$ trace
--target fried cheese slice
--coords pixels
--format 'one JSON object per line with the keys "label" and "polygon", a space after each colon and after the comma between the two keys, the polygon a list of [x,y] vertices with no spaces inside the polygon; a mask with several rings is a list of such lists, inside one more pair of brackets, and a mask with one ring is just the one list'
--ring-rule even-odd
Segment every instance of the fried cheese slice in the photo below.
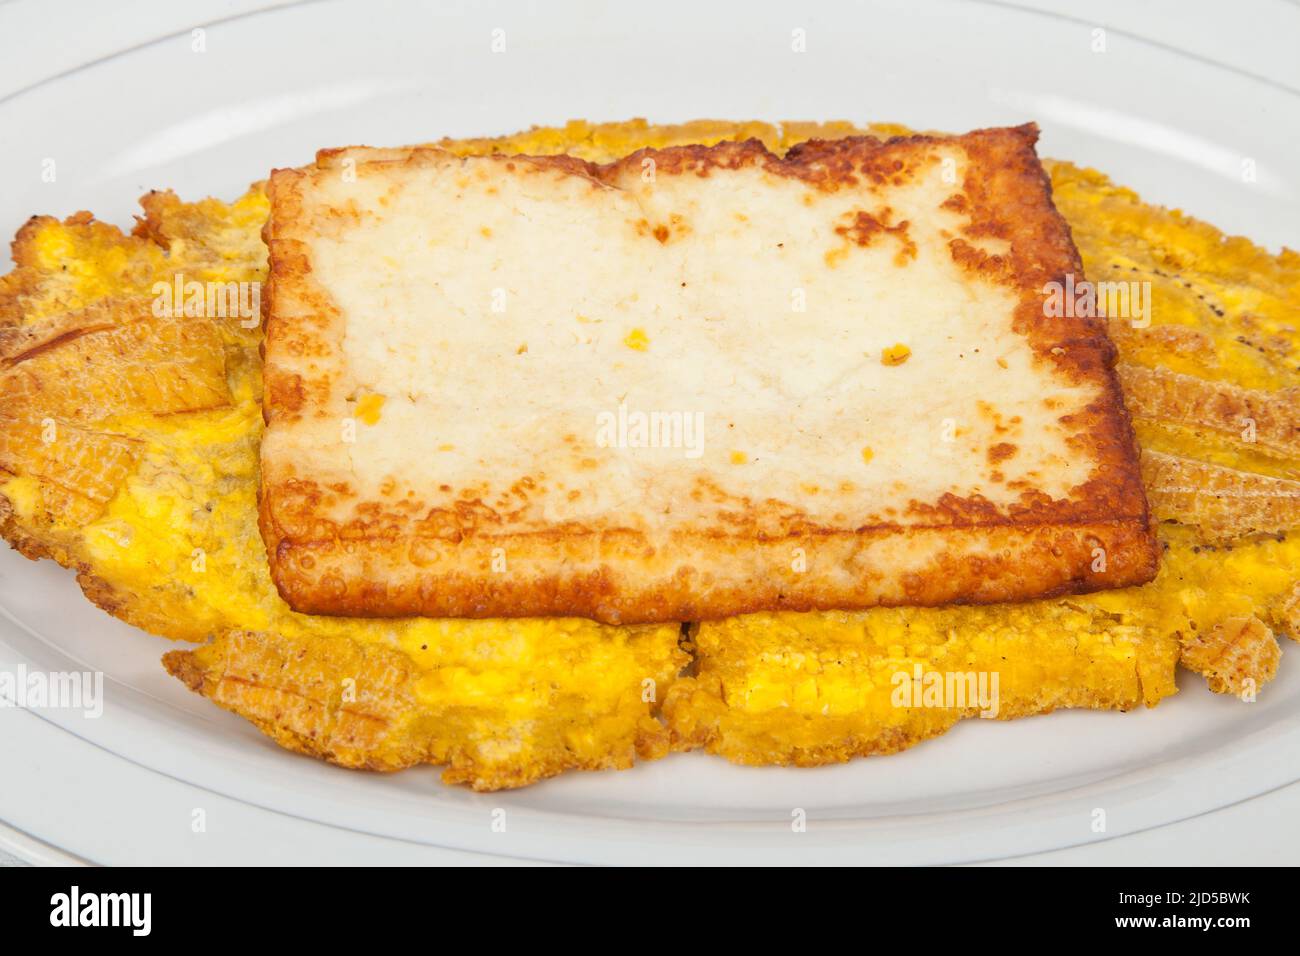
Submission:
{"label": "fried cheese slice", "polygon": [[[506,622],[525,658],[485,637],[478,666],[456,640],[431,668],[424,647],[434,630],[393,636],[393,623],[294,615],[277,599],[261,553],[255,521],[257,444],[261,436],[259,331],[221,323],[231,407],[163,416],[138,412],[105,418],[137,451],[133,471],[98,456],[86,460],[96,480],[117,489],[93,519],[51,500],[74,494],[30,472],[0,465],[0,531],[28,555],[51,557],[76,570],[88,596],[117,616],[162,636],[211,641],[198,649],[171,651],[165,664],[192,688],[246,718],[283,746],[350,766],[396,767],[421,759],[447,761],[465,782],[482,789],[510,786],[573,766],[559,745],[562,726],[587,727],[585,700],[618,701],[619,684],[586,670],[557,697],[539,694],[520,711],[518,690],[556,637],[547,622]],[[992,672],[1006,647],[1015,664],[1000,689],[998,717],[1027,715],[1065,706],[1125,709],[1172,695],[1177,659],[1215,680],[1235,660],[1257,669],[1238,680],[1267,681],[1274,632],[1300,638],[1300,548],[1294,527],[1212,543],[1200,531],[1196,497],[1181,515],[1164,511],[1159,494],[1148,489],[1162,526],[1163,570],[1151,585],[1028,605],[747,616],[693,633],[692,677],[649,689],[670,715],[674,747],[701,747],[745,763],[822,763],[900,748],[940,733],[972,708],[892,707],[893,675],[921,664],[924,673]],[[1172,262],[1197,262],[1200,272],[1180,280],[1151,277],[1160,292],[1149,329],[1111,328],[1123,362],[1275,395],[1296,384],[1294,331],[1300,264],[1293,252],[1276,256],[1141,200],[1092,171],[1049,160],[1058,206],[1070,223],[1089,273],[1111,264],[1169,271]],[[111,316],[178,269],[221,281],[263,279],[265,194],[257,187],[237,203],[182,203],[168,192],[146,196],[147,217],[132,238],[86,217],[25,230],[14,250],[20,267],[0,280],[0,342],[56,336],[58,327],[78,328],[95,305]],[[757,137],[776,153],[807,137],[907,133],[903,127],[705,122],[659,128],[639,120],[613,124],[575,123],[499,139],[439,142],[441,148],[466,153],[569,153],[603,164],[636,149]],[[1300,463],[1195,423],[1158,423],[1133,411],[1141,444],[1180,459],[1286,480],[1300,477]],[[586,765],[659,753],[663,738],[643,720],[653,706],[624,721],[619,706],[596,705],[603,719]],[[615,661],[643,683],[686,662],[673,627],[627,642]],[[622,641],[623,628],[579,633],[562,653],[580,661],[584,641]],[[1197,634],[1218,634],[1211,648],[1197,653],[1184,644]],[[444,699],[445,685],[473,673],[466,693]],[[497,633],[494,622],[476,622],[464,635]],[[1223,295],[1220,317],[1199,296]],[[1180,283],[1194,279],[1215,284],[1193,293]],[[381,675],[355,684],[357,672]]]}
{"label": "fried cheese slice", "polygon": [[1044,316],[1041,287],[1082,271],[1033,149],[1038,130],[1029,126],[946,137],[850,138],[799,145],[778,157],[757,141],[640,150],[607,165],[560,157],[457,156],[439,148],[328,151],[314,167],[275,171],[270,181],[270,267],[261,515],[275,585],[294,609],[323,615],[478,617],[577,615],[613,623],[714,618],[760,610],[1004,602],[1142,583],[1154,576],[1156,554],[1127,416],[1111,368],[1113,349],[1095,316]]}

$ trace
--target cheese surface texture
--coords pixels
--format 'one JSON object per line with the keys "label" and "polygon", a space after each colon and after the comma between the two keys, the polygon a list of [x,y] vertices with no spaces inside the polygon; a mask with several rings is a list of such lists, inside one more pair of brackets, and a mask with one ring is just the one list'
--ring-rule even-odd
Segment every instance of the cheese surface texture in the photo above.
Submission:
{"label": "cheese surface texture", "polygon": [[1112,371],[1113,349],[1098,319],[1044,317],[1042,286],[1083,272],[1025,128],[952,136],[812,142],[778,158],[756,141],[641,151],[602,167],[569,157],[458,156],[436,148],[328,151],[311,167],[272,175],[261,523],[277,588],[295,610],[324,614],[466,616],[574,615],[625,623],[717,617],[747,611],[1014,600],[1139,583],[1154,574],[1155,552],[1128,422]]}

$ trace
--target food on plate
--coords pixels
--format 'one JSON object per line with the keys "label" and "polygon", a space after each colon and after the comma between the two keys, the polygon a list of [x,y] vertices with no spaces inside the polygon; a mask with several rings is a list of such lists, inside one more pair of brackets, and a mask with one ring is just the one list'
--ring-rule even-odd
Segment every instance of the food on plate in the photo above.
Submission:
{"label": "food on plate", "polygon": [[[486,789],[523,785],[564,770],[622,767],[666,753],[670,734],[657,718],[658,704],[687,660],[678,624],[616,629],[585,620],[439,621],[424,619],[372,622],[295,615],[273,589],[257,524],[257,451],[262,429],[260,327],[245,328],[240,316],[163,319],[154,316],[155,282],[248,283],[264,279],[266,252],[259,235],[267,210],[260,185],[236,203],[182,203],[168,192],[144,198],[145,215],[131,236],[85,216],[32,219],[15,241],[16,270],[0,280],[0,341],[6,348],[0,384],[0,531],[29,558],[51,558],[75,570],[87,597],[117,617],[164,637],[212,644],[168,656],[168,668],[195,690],[250,719],[280,744],[348,766],[390,769],[426,761],[447,766],[444,779]],[[124,448],[119,457],[103,455],[100,448]]]}
{"label": "food on plate", "polygon": [[[1111,321],[1161,543],[1161,571],[1149,585],[1014,605],[763,614],[693,626],[684,639],[676,626],[611,628],[584,621],[361,620],[296,614],[277,596],[257,529],[257,460],[261,429],[259,328],[243,328],[240,319],[195,319],[184,337],[152,315],[154,282],[256,282],[265,278],[267,200],[260,185],[232,204],[152,193],[131,236],[87,216],[33,220],[18,234],[15,271],[0,279],[0,531],[28,557],[49,557],[76,571],[87,597],[122,619],[164,637],[208,643],[166,654],[167,668],[212,701],[247,718],[283,746],[350,766],[390,768],[426,762],[449,764],[446,778],[483,789],[520,785],[570,768],[625,765],[675,749],[702,748],[745,763],[823,763],[894,750],[941,732],[972,709],[891,706],[893,673],[999,669],[1001,720],[1067,707],[1127,709],[1173,695],[1177,662],[1203,673],[1214,690],[1247,696],[1274,676],[1280,650],[1274,635],[1300,636],[1300,551],[1294,482],[1300,479],[1295,390],[1300,387],[1300,255],[1271,253],[1174,212],[1152,207],[1093,171],[1047,160],[1057,207],[1070,225],[1090,278],[1139,276],[1152,284],[1150,327]],[[438,143],[455,153],[567,153],[603,164],[640,149],[758,137],[778,155],[805,138],[906,134],[902,127],[701,122],[663,128],[635,122],[531,130],[508,138]],[[152,333],[137,340],[182,388],[125,385],[140,368],[128,350],[64,351],[133,324]],[[1244,442],[1234,409],[1271,410],[1277,424],[1255,426],[1267,441]],[[10,373],[44,352],[49,359],[37,381]],[[226,396],[209,408],[183,406],[215,400],[214,364],[225,366]],[[1197,403],[1161,399],[1169,375],[1182,393],[1203,396]],[[39,441],[47,418],[70,440]],[[86,455],[91,440],[122,453]]]}
{"label": "food on plate", "polygon": [[561,156],[456,155],[440,148],[327,150],[313,167],[277,170],[271,177],[261,520],[274,582],[289,605],[302,612],[364,616],[580,616],[616,623],[713,619],[750,611],[1009,601],[1147,582],[1157,557],[1128,419],[1111,368],[1113,349],[1095,315],[1043,316],[1042,287],[1083,273],[1033,148],[1038,130],[1029,126],[948,137],[847,138],[802,144],[778,157],[757,141],[643,149],[604,165]]}

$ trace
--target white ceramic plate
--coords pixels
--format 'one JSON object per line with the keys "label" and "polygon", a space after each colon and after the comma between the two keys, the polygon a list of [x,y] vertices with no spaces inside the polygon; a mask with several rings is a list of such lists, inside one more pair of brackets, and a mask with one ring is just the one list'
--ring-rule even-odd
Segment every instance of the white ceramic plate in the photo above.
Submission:
{"label": "white ceramic plate", "polygon": [[[1273,247],[1300,246],[1300,205],[1291,171],[1300,97],[1282,87],[1110,31],[1105,54],[1093,52],[1092,24],[990,4],[859,3],[808,10],[806,3],[721,5],[663,0],[653,5],[424,5],[310,2],[226,20],[206,29],[206,53],[193,53],[188,29],[1,99],[0,227],[10,232],[34,211],[62,215],[87,207],[106,220],[128,224],[136,196],[153,186],[232,198],[271,167],[306,162],[317,147],[352,143],[397,144],[451,135],[493,134],[572,118],[678,120],[699,117],[889,120],[953,130],[1037,120],[1044,129],[1041,152],[1100,167],[1153,201],[1174,205]],[[99,670],[107,675],[105,712],[95,721],[67,712],[0,709],[0,818],[27,835],[97,862],[469,860],[466,854],[582,862],[956,862],[994,859],[1107,839],[1211,811],[1300,779],[1300,675],[1290,658],[1256,705],[1213,697],[1196,677],[1157,710],[1127,714],[1073,712],[1011,723],[969,722],[903,755],[814,770],[743,769],[703,755],[680,755],[623,773],[569,775],[520,792],[480,795],[441,786],[431,767],[388,776],[349,773],[282,752],[242,721],[192,695],[157,665],[165,643],[112,620],[82,599],[68,572],[0,554],[0,669]],[[794,29],[807,30],[807,53],[790,49]],[[57,182],[40,180],[45,158],[57,160]],[[808,813],[808,832],[791,831],[794,809]],[[193,810],[207,814],[206,833],[192,832]],[[505,30],[506,52],[490,51],[496,28]],[[506,832],[490,827],[497,808],[506,810]],[[1107,830],[1093,832],[1096,808],[1106,810]],[[1245,159],[1256,167],[1254,182],[1242,181]]]}

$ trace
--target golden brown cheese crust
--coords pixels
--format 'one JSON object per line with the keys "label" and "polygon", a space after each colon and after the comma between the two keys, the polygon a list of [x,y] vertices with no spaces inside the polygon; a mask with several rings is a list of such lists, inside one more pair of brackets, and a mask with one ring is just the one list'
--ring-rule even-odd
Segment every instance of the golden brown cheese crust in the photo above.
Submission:
{"label": "golden brown cheese crust", "polygon": [[[267,295],[266,418],[260,521],[278,590],[299,611],[333,615],[482,617],[576,615],[617,623],[716,618],[751,611],[1010,601],[1143,583],[1154,575],[1156,558],[1131,430],[1113,371],[1114,350],[1097,318],[1044,318],[1041,288],[1083,272],[1067,226],[1052,206],[1048,181],[1033,149],[1035,127],[944,137],[853,138],[805,143],[779,158],[756,140],[640,151],[601,166],[568,156],[487,159],[527,174],[580,177],[597,189],[627,182],[652,162],[658,178],[716,175],[751,168],[802,182],[819,193],[869,192],[935,173],[933,149],[957,143],[967,158],[966,176],[944,205],[965,221],[947,240],[947,254],[969,280],[1014,292],[1013,332],[1029,343],[1034,361],[1056,385],[1089,390],[1090,402],[1060,411],[1070,455],[1089,464],[1085,479],[1054,496],[1023,477],[1006,480],[1007,500],[970,492],[899,501],[901,508],[854,512],[850,527],[815,514],[801,498],[751,496],[740,485],[702,479],[689,494],[708,519],[656,537],[634,523],[565,518],[549,525],[536,516],[556,510],[543,461],[502,488],[444,486],[441,499],[397,475],[374,497],[349,473],[316,474],[309,446],[283,453],[295,429],[327,428],[348,380],[342,345],[348,322],[325,288],[310,254],[311,229],[345,230],[365,209],[341,209],[329,224],[310,223],[314,190],[349,160],[361,168],[437,166],[447,154],[427,149],[324,151],[315,169],[275,171],[269,185],[272,213],[265,230],[271,266]],[[901,260],[914,255],[901,224],[863,213],[836,231],[856,246],[896,241]],[[1004,481],[998,464],[1036,439],[1023,434],[989,449],[990,481]],[[812,571],[792,566],[791,555],[814,555]],[[494,557],[509,556],[509,574],[492,573]]]}

